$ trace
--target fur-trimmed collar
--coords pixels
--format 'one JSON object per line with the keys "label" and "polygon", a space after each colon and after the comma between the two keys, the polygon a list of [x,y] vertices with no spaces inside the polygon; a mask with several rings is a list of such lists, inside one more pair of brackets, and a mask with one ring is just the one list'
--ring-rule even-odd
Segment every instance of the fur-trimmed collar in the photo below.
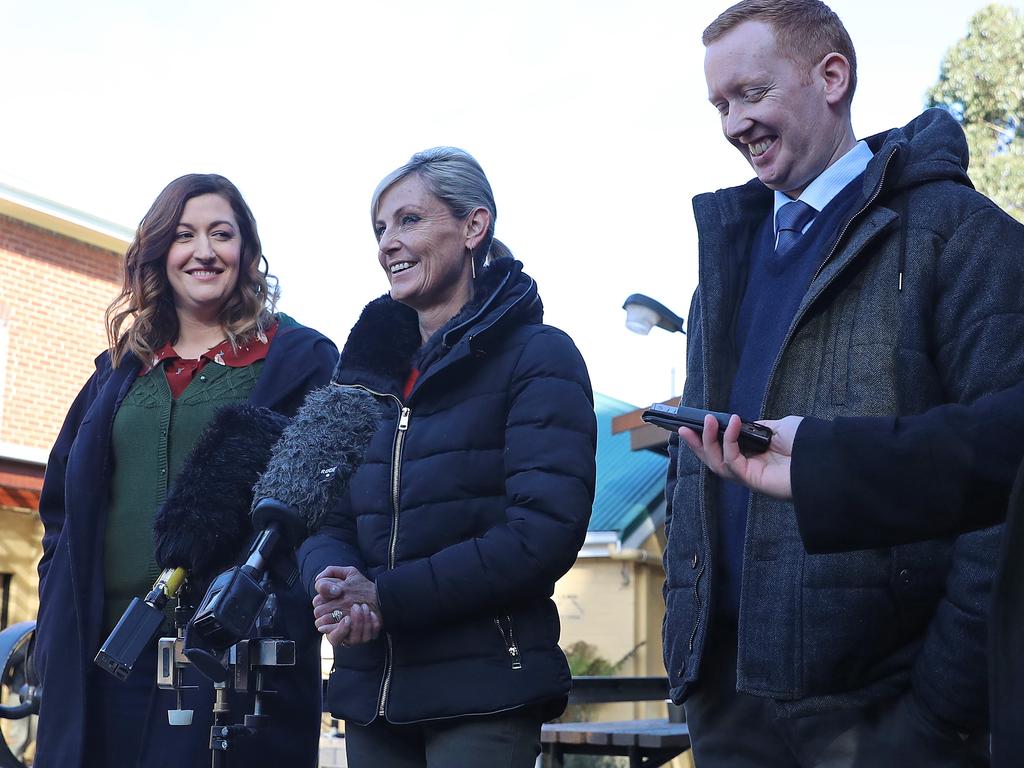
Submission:
{"label": "fur-trimmed collar", "polygon": [[486,327],[497,319],[505,309],[524,297],[523,310],[512,313],[509,318],[522,322],[541,322],[543,309],[532,279],[522,273],[521,264],[512,258],[498,259],[480,271],[475,281],[473,298],[422,346],[416,311],[385,295],[369,303],[354,326],[344,347],[335,376],[335,380],[349,380],[347,374],[372,374],[390,382],[402,382],[414,366],[423,372],[441,358],[473,328]]}

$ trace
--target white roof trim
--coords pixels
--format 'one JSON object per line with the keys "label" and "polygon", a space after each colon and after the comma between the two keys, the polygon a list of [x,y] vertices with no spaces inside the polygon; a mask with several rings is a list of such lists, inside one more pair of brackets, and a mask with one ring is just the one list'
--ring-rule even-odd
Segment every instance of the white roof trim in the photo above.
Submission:
{"label": "white roof trim", "polygon": [[583,558],[604,557],[606,558],[610,556],[610,545],[620,549],[621,545],[617,532],[611,531],[591,531],[586,534],[584,543],[577,557]]}
{"label": "white roof trim", "polygon": [[36,448],[9,443],[4,443],[0,442],[0,459],[4,459],[43,466],[47,463],[49,451],[45,449]]}
{"label": "white roof trim", "polygon": [[0,182],[0,214],[25,222],[110,251],[119,255],[123,253],[134,236],[134,229],[105,220]]}
{"label": "white roof trim", "polygon": [[658,505],[650,514],[645,516],[641,522],[637,527],[627,538],[622,545],[624,549],[641,548],[643,544],[649,537],[655,533],[657,528],[663,525],[667,506],[663,498]]}

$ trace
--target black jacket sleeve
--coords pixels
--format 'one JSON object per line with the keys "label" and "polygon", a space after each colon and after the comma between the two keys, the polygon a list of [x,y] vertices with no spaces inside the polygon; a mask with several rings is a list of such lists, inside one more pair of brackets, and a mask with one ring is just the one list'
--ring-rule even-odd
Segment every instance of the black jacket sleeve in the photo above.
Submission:
{"label": "black jacket sleeve", "polygon": [[969,405],[943,405],[916,416],[893,418],[839,418],[831,422],[807,417],[797,430],[792,459],[792,480],[795,509],[806,549],[813,554],[895,545],[934,538],[993,525],[1005,517],[1013,477],[1024,456],[1024,383],[983,397]]}
{"label": "black jacket sleeve", "polygon": [[324,524],[317,533],[302,542],[298,551],[298,561],[302,582],[310,598],[316,595],[314,587],[318,575],[328,566],[344,566],[355,567],[362,573],[366,573],[365,561],[358,547],[356,525],[347,494],[328,512]]}

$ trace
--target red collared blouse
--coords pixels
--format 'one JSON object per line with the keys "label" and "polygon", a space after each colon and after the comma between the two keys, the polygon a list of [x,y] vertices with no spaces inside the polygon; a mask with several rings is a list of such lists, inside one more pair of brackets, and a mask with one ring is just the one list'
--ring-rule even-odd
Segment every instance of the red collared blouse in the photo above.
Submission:
{"label": "red collared blouse", "polygon": [[177,399],[185,390],[197,374],[210,362],[231,367],[244,367],[266,358],[271,343],[278,327],[276,320],[262,335],[235,349],[227,339],[206,351],[196,359],[185,359],[179,356],[170,342],[157,350],[150,364],[140,375],[144,375],[162,364],[173,399]]}

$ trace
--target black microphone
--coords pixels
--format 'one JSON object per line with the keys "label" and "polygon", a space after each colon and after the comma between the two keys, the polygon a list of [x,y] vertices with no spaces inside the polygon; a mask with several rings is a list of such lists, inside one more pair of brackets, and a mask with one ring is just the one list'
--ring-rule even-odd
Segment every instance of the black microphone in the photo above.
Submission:
{"label": "black microphone", "polygon": [[184,567],[193,583],[207,581],[233,563],[253,533],[249,518],[254,485],[268,465],[274,448],[290,421],[287,417],[269,409],[241,403],[220,408],[194,447],[154,519],[155,561],[160,568]]}
{"label": "black microphone", "polygon": [[177,593],[187,578],[193,585],[205,584],[235,560],[253,535],[249,517],[253,485],[267,465],[273,448],[289,419],[269,409],[242,404],[226,406],[218,410],[196,443],[154,519],[155,561],[162,571],[150,592],[142,599],[135,597],[95,657],[95,663],[119,679],[126,679],[142,651],[163,624],[163,608]]}
{"label": "black microphone", "polygon": [[361,464],[370,440],[379,425],[380,409],[374,397],[365,389],[332,384],[311,392],[275,446],[269,463],[253,489],[252,528],[260,531],[245,563],[219,576],[210,587],[191,624],[207,650],[223,650],[248,635],[270,592],[268,581],[270,571],[290,586],[296,575],[293,552],[297,544],[318,530],[328,509],[346,492],[352,475]]}

